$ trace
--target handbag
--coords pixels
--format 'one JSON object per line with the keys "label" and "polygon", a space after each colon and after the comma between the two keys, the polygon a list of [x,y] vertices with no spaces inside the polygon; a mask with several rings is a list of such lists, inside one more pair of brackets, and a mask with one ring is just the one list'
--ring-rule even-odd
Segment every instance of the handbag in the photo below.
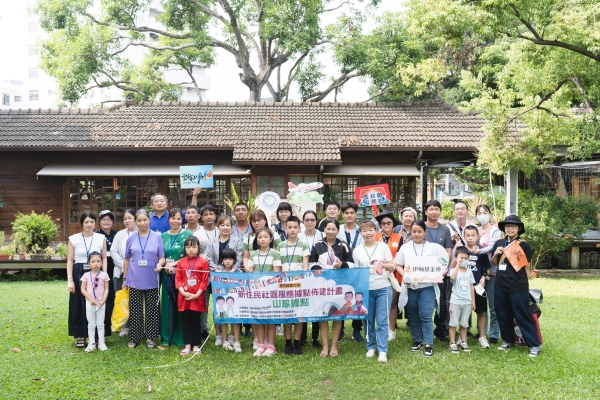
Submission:
{"label": "handbag", "polygon": [[400,292],[401,291],[401,287],[398,281],[394,275],[393,273],[387,272],[388,278],[392,287],[396,292]]}

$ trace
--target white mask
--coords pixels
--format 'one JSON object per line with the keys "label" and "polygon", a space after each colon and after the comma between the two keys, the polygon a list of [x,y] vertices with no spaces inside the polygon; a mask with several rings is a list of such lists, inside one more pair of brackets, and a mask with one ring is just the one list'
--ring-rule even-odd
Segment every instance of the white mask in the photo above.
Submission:
{"label": "white mask", "polygon": [[481,215],[477,215],[477,219],[480,224],[483,225],[487,224],[489,222],[490,218],[489,214],[483,214]]}

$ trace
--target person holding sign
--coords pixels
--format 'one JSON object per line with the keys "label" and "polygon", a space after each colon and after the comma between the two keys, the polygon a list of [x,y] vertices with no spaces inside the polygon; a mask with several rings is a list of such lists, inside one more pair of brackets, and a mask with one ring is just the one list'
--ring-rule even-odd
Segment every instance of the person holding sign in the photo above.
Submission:
{"label": "person holding sign", "polygon": [[442,276],[446,275],[448,253],[445,248],[438,244],[425,241],[427,226],[421,219],[413,223],[411,230],[412,241],[403,245],[398,252],[396,256],[397,271],[404,277],[404,283],[408,285],[408,314],[410,330],[413,340],[412,352],[420,351],[424,346],[424,355],[430,358],[433,354],[433,328],[432,317],[440,290],[434,280],[413,282],[408,269],[413,263],[423,259],[433,257],[446,261],[446,266],[438,273]]}
{"label": "person holding sign", "polygon": [[68,335],[77,338],[76,348],[86,348],[86,337],[88,333],[86,315],[86,300],[81,291],[81,286],[80,282],[83,275],[91,270],[88,261],[89,254],[96,251],[102,255],[102,271],[107,273],[106,242],[105,236],[94,232],[96,221],[96,217],[94,213],[90,212],[84,212],[80,217],[80,223],[83,229],[83,233],[78,233],[70,236],[68,241],[67,254],[67,276],[68,284],[67,288],[70,293],[69,301],[68,324]]}
{"label": "person holding sign", "polygon": [[129,287],[130,302],[129,331],[130,340],[127,347],[133,348],[137,347],[139,341],[145,336],[147,340],[147,348],[152,349],[157,347],[155,342],[160,334],[159,283],[159,273],[165,264],[165,257],[163,241],[159,233],[150,230],[150,219],[148,213],[145,209],[139,209],[135,214],[138,231],[127,239],[125,257],[123,267],[124,289]]}
{"label": "person holding sign", "polygon": [[497,241],[493,246],[491,264],[498,267],[494,297],[495,308],[503,344],[497,350],[507,350],[514,346],[514,322],[515,320],[529,348],[529,357],[538,357],[541,352],[541,346],[538,336],[537,328],[530,314],[529,305],[529,264],[531,260],[532,252],[530,245],[520,239],[520,234],[525,233],[525,227],[517,215],[511,214],[498,224],[500,230],[505,232],[506,237]]}
{"label": "person holding sign", "polygon": [[[288,239],[278,245],[277,250],[280,254],[282,261],[282,272],[308,270],[308,258],[310,254],[307,244],[299,239],[300,227],[300,220],[295,216],[289,216],[285,222]],[[300,342],[303,328],[303,323],[299,322],[294,325],[294,342],[292,345],[291,334],[292,324],[284,324],[285,346],[285,354],[290,355],[302,355]]]}
{"label": "person holding sign", "polygon": [[[392,255],[388,246],[376,241],[376,228],[374,223],[370,221],[364,221],[361,225],[361,233],[364,243],[353,249],[353,259],[356,266],[370,269],[368,310],[366,331],[367,347],[366,358],[373,358],[376,346],[379,354],[378,361],[383,363],[387,362],[389,323],[389,314],[392,290],[388,275],[394,271],[395,267]],[[377,326],[375,331],[375,322]]]}

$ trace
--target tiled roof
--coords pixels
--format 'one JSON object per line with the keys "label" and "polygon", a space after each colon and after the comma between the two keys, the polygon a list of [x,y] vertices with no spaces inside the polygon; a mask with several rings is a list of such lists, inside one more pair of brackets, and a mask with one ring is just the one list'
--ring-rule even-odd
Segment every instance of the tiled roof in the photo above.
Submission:
{"label": "tiled roof", "polygon": [[480,116],[460,112],[454,107],[442,104],[340,103],[201,102],[145,102],[119,105],[111,109],[8,110],[0,112],[0,148],[28,148],[35,149],[72,147],[89,149],[108,148],[123,149],[132,148],[171,147],[233,149],[233,162],[312,162],[335,163],[341,161],[340,148],[384,148],[398,150],[476,150],[483,133],[481,128],[486,121]]}

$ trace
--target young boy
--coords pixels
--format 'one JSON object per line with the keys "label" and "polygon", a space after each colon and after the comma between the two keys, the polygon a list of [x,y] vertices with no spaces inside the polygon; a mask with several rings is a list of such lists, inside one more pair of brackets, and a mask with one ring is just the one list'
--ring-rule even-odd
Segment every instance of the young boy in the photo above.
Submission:
{"label": "young boy", "polygon": [[[479,239],[479,234],[478,229],[474,226],[470,225],[465,227],[463,235],[470,253],[468,269],[472,272],[475,282],[475,287],[478,288],[479,286],[483,289],[485,286],[487,276],[491,267],[490,261],[487,254],[478,254],[478,247],[476,243]],[[475,292],[475,312],[477,315],[477,324],[479,335],[478,341],[482,348],[490,348],[485,335],[485,314],[487,310],[487,298],[477,293],[477,289]]]}
{"label": "young boy", "polygon": [[[308,270],[308,258],[310,254],[308,250],[308,245],[304,242],[299,240],[298,236],[300,232],[300,220],[295,216],[291,216],[285,221],[288,239],[278,245],[278,250],[281,256],[282,270],[284,272],[291,271]],[[284,324],[284,333],[286,342],[285,349],[285,354],[292,355],[302,355],[301,344],[301,339],[303,323],[296,323],[294,329],[294,342],[292,346],[291,333],[291,324]]]}
{"label": "young boy", "polygon": [[456,249],[454,261],[454,267],[450,273],[450,278],[453,284],[449,307],[450,318],[449,325],[450,344],[449,348],[452,353],[457,354],[459,353],[458,347],[455,341],[456,333],[456,327],[460,324],[460,347],[466,352],[471,352],[467,344],[467,331],[471,312],[475,309],[474,286],[475,281],[472,273],[468,268],[470,253],[466,247],[461,246]]}

